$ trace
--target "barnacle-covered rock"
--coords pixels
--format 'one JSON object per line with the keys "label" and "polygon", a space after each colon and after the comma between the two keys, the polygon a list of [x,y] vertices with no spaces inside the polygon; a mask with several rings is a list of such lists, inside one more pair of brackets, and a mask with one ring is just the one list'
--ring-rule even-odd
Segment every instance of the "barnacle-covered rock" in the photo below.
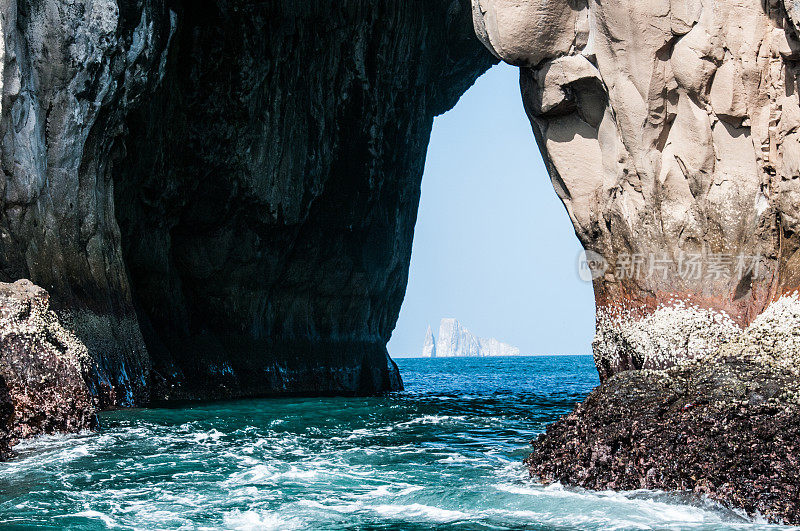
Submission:
{"label": "barnacle-covered rock", "polygon": [[73,334],[61,325],[57,316],[49,307],[49,295],[45,290],[26,280],[21,280],[12,284],[0,283],[0,459],[7,457],[11,446],[18,440],[43,434],[72,433],[96,427],[95,407],[86,381],[92,366],[86,347]]}
{"label": "barnacle-covered rock", "polygon": [[707,496],[730,507],[777,522],[800,524],[800,337],[800,299],[793,293],[772,304],[742,333],[730,337],[715,350],[698,359],[686,361],[665,370],[626,370],[610,377],[571,413],[558,421],[534,442],[534,452],[527,460],[532,475],[547,483],[554,482],[594,489],[650,489],[688,491]]}

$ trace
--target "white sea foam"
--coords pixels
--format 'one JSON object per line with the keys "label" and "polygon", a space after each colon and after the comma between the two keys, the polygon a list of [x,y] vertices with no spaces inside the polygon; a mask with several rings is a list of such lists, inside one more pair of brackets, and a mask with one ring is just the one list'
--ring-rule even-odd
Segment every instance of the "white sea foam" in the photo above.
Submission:
{"label": "white sea foam", "polygon": [[405,496],[425,489],[423,486],[402,484],[383,484],[385,485],[380,485],[368,492],[363,494],[356,494],[352,497],[359,499],[365,499],[385,497],[398,497]]}
{"label": "white sea foam", "polygon": [[291,518],[283,518],[272,512],[263,512],[251,510],[243,511],[236,510],[224,515],[224,524],[226,528],[241,531],[257,531],[286,530],[299,529],[303,527],[303,522],[297,519]]}
{"label": "white sea foam", "polygon": [[308,480],[317,476],[321,472],[316,469],[301,469],[295,466],[290,466],[288,470],[279,470],[276,466],[259,464],[242,471],[236,472],[230,475],[226,483],[230,485],[261,484],[273,483],[285,480]]}
{"label": "white sea foam", "polygon": [[378,505],[370,508],[382,516],[389,517],[415,520],[419,519],[442,523],[468,519],[470,515],[461,511],[444,509],[436,507],[416,503],[408,505]]}
{"label": "white sea foam", "polygon": [[561,525],[596,524],[605,529],[679,529],[698,528],[759,529],[763,528],[788,529],[784,527],[772,526],[761,527],[759,522],[750,521],[710,500],[705,500],[704,506],[690,505],[673,494],[646,490],[622,492],[608,491],[597,492],[565,488],[558,483],[545,487],[538,485],[516,485],[502,484],[494,486],[497,490],[511,494],[550,499],[544,506],[553,508],[559,506],[559,501],[575,509],[573,513],[563,518],[551,512],[537,512],[531,515],[536,521]]}
{"label": "white sea foam", "polygon": [[113,528],[119,526],[116,520],[105,514],[97,511],[91,510],[86,510],[71,514],[64,516],[70,517],[85,518],[93,520],[100,520],[107,527]]}
{"label": "white sea foam", "polygon": [[196,443],[212,443],[218,441],[224,434],[215,429],[213,429],[207,432],[196,433],[192,434],[193,441]]}
{"label": "white sea foam", "polygon": [[456,416],[434,415],[425,415],[397,425],[402,427],[420,424],[441,424],[447,422],[460,422],[466,420],[466,416]]}
{"label": "white sea foam", "polygon": [[[225,405],[224,422],[213,407],[186,410],[113,412],[100,435],[44,438],[20,445],[19,457],[0,465],[0,526],[29,520],[34,526],[73,525],[78,518],[90,519],[89,526],[131,529],[329,529],[391,527],[395,528],[490,529],[541,527],[585,530],[688,529],[701,531],[777,529],[738,517],[710,502],[645,491],[626,493],[595,493],[553,485],[547,488],[533,483],[521,461],[542,423],[565,411],[561,405],[540,413],[543,392],[526,404],[526,394],[504,396],[469,388],[448,392],[405,394],[382,399],[352,399],[264,401],[259,409],[251,401],[239,412],[237,404]],[[561,394],[564,383],[548,373],[537,381]],[[499,376],[503,386],[519,371]],[[594,375],[579,392],[585,392],[596,383]],[[594,371],[591,359],[586,359],[587,370]],[[536,421],[518,413],[526,409]],[[527,374],[524,385],[533,386]]]}
{"label": "white sea foam", "polygon": [[462,463],[477,462],[481,460],[478,458],[470,458],[466,456],[459,454],[451,454],[446,457],[441,459],[438,459],[437,462],[445,464],[460,464]]}

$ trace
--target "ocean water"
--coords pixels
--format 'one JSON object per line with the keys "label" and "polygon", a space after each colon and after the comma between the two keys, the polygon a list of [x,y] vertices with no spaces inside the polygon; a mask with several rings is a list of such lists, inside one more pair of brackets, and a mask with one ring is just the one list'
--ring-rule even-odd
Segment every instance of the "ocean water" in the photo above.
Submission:
{"label": "ocean water", "polygon": [[598,382],[590,356],[477,359],[398,359],[407,391],[377,398],[271,399],[199,404],[180,408],[115,411],[102,414],[100,433],[44,438],[20,444],[17,458],[0,466],[0,528],[5,529],[405,529],[529,529],[540,530],[677,529],[768,529],[765,525],[745,519],[710,502],[686,496],[643,491],[626,493],[590,492],[556,486],[543,487],[530,480],[522,463],[532,438],[584,397]]}

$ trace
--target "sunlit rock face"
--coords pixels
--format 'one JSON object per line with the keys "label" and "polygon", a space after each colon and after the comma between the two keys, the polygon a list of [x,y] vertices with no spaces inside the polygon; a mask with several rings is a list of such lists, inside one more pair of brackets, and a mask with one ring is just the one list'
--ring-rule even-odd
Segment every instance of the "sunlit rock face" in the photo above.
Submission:
{"label": "sunlit rock face", "polygon": [[469,0],[415,0],[407,2],[323,1],[0,0],[0,282],[28,278],[50,292],[52,306],[85,344],[94,360],[96,388],[110,388],[107,401],[128,406],[152,399],[232,397],[287,393],[371,393],[401,387],[399,375],[385,348],[397,318],[405,289],[425,154],[434,115],[445,112],[494,60],[473,35]]}
{"label": "sunlit rock face", "polygon": [[422,357],[436,358],[436,345],[435,338],[432,331],[430,324],[427,329],[425,338],[422,349]]}
{"label": "sunlit rock face", "polygon": [[511,2],[504,0],[473,0],[475,32],[495,55],[520,67],[523,100],[556,191],[564,203],[581,243],[595,255],[594,287],[598,313],[598,334],[594,344],[597,365],[603,377],[628,368],[667,366],[711,352],[783,294],[800,287],[800,209],[800,108],[798,104],[796,6],[790,2],[745,0]]}

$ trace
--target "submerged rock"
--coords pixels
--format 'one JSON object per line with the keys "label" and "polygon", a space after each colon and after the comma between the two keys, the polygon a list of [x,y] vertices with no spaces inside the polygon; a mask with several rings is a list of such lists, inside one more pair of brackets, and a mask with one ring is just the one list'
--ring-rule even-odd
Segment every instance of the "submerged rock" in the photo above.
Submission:
{"label": "submerged rock", "polygon": [[50,309],[48,292],[26,280],[21,280],[11,284],[0,283],[0,459],[9,457],[11,445],[19,440],[43,434],[72,433],[96,427],[95,407],[87,382],[92,362],[86,348],[75,336],[61,325],[55,312]]}

